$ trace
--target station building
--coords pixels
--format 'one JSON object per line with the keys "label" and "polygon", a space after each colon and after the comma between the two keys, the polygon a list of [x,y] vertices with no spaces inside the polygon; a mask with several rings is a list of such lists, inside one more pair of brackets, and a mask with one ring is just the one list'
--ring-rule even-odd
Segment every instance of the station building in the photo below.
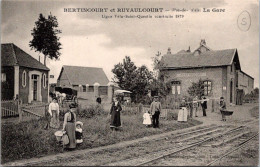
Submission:
{"label": "station building", "polygon": [[167,53],[162,58],[162,62],[163,66],[160,70],[164,72],[164,82],[171,82],[171,91],[169,96],[178,97],[189,96],[188,92],[188,88],[192,85],[193,82],[197,82],[201,79],[204,84],[204,96],[211,98],[216,98],[225,97],[227,104],[241,104],[242,99],[244,95],[251,92],[254,88],[254,78],[242,71],[240,64],[239,57],[237,49],[213,50],[208,47],[205,40],[201,40],[200,45],[193,53],[190,49],[186,50],[182,50],[176,54],[172,54],[170,47]]}

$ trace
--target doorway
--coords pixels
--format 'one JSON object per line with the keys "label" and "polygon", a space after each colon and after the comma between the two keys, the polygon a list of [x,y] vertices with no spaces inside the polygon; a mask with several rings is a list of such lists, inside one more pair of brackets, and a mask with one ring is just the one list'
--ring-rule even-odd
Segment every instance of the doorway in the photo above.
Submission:
{"label": "doorway", "polygon": [[38,92],[38,81],[39,75],[32,75],[32,80],[33,94],[33,101],[37,101],[39,99],[37,98]]}
{"label": "doorway", "polygon": [[233,81],[231,81],[230,84],[230,103],[234,102],[233,101],[232,98],[233,100]]}

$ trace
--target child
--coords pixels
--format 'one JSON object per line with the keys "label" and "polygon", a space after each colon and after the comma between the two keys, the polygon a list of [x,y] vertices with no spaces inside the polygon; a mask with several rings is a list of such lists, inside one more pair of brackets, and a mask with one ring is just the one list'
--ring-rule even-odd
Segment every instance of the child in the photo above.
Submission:
{"label": "child", "polygon": [[147,109],[143,115],[143,124],[147,127],[151,125],[152,124],[151,117],[151,116],[148,112],[148,111]]}
{"label": "child", "polygon": [[77,144],[81,144],[83,141],[82,136],[83,138],[83,134],[82,129],[83,123],[79,121],[77,121],[76,124],[76,142]]}

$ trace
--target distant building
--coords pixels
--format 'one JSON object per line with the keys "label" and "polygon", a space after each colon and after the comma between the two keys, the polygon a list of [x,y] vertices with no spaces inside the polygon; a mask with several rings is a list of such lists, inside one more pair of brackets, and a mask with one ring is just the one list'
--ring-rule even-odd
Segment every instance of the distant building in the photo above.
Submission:
{"label": "distant building", "polygon": [[169,47],[167,54],[162,57],[162,61],[164,66],[165,67],[160,70],[165,72],[164,80],[172,84],[171,88],[171,92],[168,96],[179,97],[188,95],[187,89],[192,85],[192,82],[198,82],[200,78],[204,83],[204,95],[213,98],[218,98],[222,96],[225,98],[228,104],[232,103],[237,104],[241,99],[236,98],[242,98],[241,94],[245,94],[252,91],[254,87],[254,78],[253,78],[241,70],[238,53],[237,49],[215,50],[210,49],[206,44],[205,40],[201,40],[200,45],[194,52],[191,52],[189,48],[187,51],[183,50],[173,55]]}
{"label": "distant building", "polygon": [[11,42],[7,44],[1,44],[1,79],[2,85],[1,96],[2,100],[9,100],[15,97],[19,97],[24,103],[39,102],[48,102],[48,82],[49,68],[44,65],[28,54]]}
{"label": "distant building", "polygon": [[71,66],[64,65],[61,70],[60,74],[57,80],[57,86],[66,87],[70,87],[75,89],[78,90],[78,98],[82,98],[94,101],[99,95],[102,99],[102,101],[107,100],[112,100],[110,99],[112,98],[108,99],[109,93],[109,85],[110,85],[114,88],[108,79],[102,68],[91,67]]}

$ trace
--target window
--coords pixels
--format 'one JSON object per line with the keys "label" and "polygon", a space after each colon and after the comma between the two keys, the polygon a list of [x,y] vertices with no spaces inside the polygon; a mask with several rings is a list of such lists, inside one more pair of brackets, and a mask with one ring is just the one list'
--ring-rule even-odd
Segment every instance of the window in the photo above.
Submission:
{"label": "window", "polygon": [[43,77],[43,88],[46,88],[46,84],[47,86],[46,81],[46,74],[44,72]]}
{"label": "window", "polygon": [[87,86],[83,85],[83,92],[86,92],[86,87]]}
{"label": "window", "polygon": [[176,94],[180,95],[181,93],[181,82],[179,81],[172,81],[172,94],[178,95]]}
{"label": "window", "polygon": [[204,95],[206,96],[210,94],[212,89],[212,82],[210,81],[205,81],[203,82],[204,86]]}
{"label": "window", "polygon": [[1,73],[1,82],[6,82],[6,73]]}
{"label": "window", "polygon": [[23,71],[22,78],[22,86],[25,87],[26,87],[26,71]]}
{"label": "window", "polygon": [[88,92],[94,92],[94,86],[89,86],[89,88]]}

